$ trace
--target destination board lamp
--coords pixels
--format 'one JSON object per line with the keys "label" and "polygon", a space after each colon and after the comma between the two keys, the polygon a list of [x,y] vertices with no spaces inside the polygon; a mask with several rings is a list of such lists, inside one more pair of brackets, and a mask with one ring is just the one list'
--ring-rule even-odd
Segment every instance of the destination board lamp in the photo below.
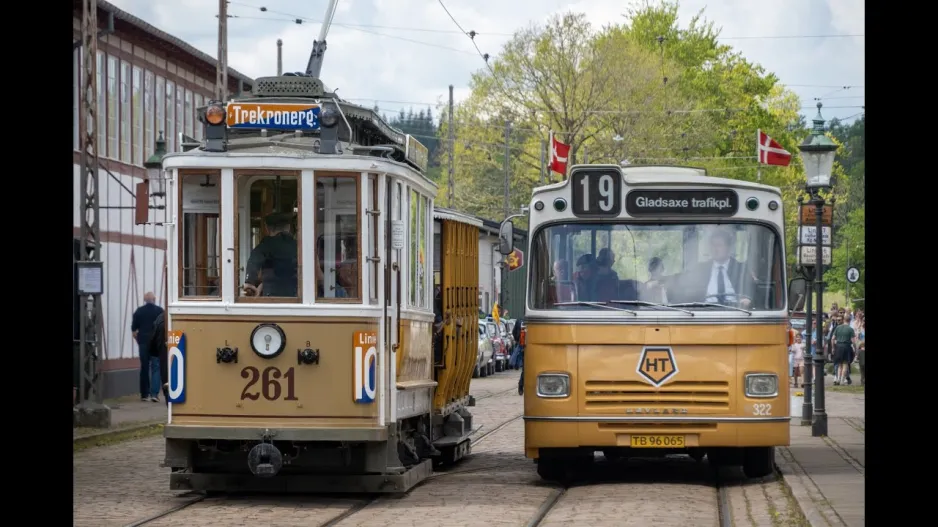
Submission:
{"label": "destination board lamp", "polygon": [[161,131],[158,138],[155,143],[155,151],[144,163],[147,173],[147,180],[149,187],[149,194],[152,196],[165,196],[165,180],[162,174],[162,160],[166,153],[166,144],[163,138],[163,132]]}
{"label": "destination board lamp", "polygon": [[810,190],[830,189],[831,185],[831,175],[838,145],[825,135],[824,120],[821,114],[822,102],[817,103],[818,112],[813,121],[813,129],[811,133],[799,147],[801,154],[806,175],[806,187]]}

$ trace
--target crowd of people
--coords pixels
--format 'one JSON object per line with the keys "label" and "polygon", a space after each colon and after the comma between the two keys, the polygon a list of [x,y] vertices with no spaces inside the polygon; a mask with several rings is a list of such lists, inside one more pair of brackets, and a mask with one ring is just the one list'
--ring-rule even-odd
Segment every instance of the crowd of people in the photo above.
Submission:
{"label": "crowd of people", "polygon": [[[837,303],[833,303],[830,311],[824,315],[826,320],[821,332],[822,338],[819,350],[816,329],[811,330],[812,353],[823,353],[827,361],[833,365],[831,372],[834,376],[834,385],[852,385],[851,370],[852,364],[858,363],[861,385],[865,385],[865,312],[860,309],[853,310],[849,307],[839,307]],[[804,387],[803,375],[807,364],[806,349],[807,333],[805,329],[799,333],[791,329],[789,352],[789,360],[791,384],[795,387]]]}

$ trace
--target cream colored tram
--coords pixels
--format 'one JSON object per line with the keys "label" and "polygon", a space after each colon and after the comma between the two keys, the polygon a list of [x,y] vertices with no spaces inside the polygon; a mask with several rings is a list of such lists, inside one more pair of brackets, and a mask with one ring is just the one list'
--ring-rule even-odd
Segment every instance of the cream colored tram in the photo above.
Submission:
{"label": "cream colored tram", "polygon": [[[205,138],[197,148],[164,157],[165,198],[168,221],[168,256],[170,379],[165,465],[171,468],[170,488],[199,490],[403,492],[431,473],[433,463],[453,462],[469,452],[470,422],[468,384],[476,354],[475,326],[461,322],[466,298],[477,299],[470,271],[477,274],[478,224],[453,212],[434,219],[435,184],[424,176],[428,151],[417,140],[390,127],[371,110],[347,103],[326,91],[317,77],[259,78],[252,98],[212,103],[199,111]],[[433,356],[434,260],[447,300],[444,354]],[[292,217],[290,226],[268,224],[277,215]],[[442,257],[433,237],[438,230],[447,249]],[[275,250],[263,250],[266,237],[278,237]]]}

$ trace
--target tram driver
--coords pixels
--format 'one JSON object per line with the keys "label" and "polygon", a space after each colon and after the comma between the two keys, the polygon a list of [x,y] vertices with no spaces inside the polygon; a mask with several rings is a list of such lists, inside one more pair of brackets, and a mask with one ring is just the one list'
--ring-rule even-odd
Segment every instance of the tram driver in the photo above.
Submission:
{"label": "tram driver", "polygon": [[296,297],[298,293],[298,243],[292,232],[293,212],[272,213],[265,217],[268,233],[252,251],[247,263],[244,291],[247,296],[284,297]]}

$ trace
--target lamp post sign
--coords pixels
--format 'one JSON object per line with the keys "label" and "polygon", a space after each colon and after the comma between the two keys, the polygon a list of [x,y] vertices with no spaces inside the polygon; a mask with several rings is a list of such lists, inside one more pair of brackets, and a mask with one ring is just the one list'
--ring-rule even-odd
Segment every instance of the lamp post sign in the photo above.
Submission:
{"label": "lamp post sign", "polygon": [[818,246],[821,246],[821,265],[830,266],[832,262],[832,229],[830,225],[832,218],[832,206],[826,205],[823,210],[820,229],[822,236],[819,244],[817,235],[819,228],[815,225],[805,225],[805,219],[810,218],[810,222],[814,223],[816,219],[816,204],[806,204],[801,206],[800,214],[801,224],[798,228],[798,239],[797,256],[799,265],[813,267],[817,265]]}

